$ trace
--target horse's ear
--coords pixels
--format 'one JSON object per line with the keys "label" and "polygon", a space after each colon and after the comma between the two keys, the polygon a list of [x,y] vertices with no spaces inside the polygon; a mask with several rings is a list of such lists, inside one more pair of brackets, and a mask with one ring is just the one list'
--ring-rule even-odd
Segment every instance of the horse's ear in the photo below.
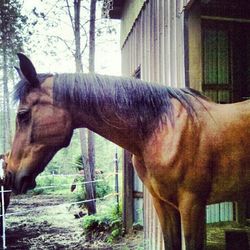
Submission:
{"label": "horse's ear", "polygon": [[19,59],[20,67],[22,75],[27,79],[29,83],[33,85],[35,88],[38,84],[39,86],[39,81],[37,77],[37,74],[35,68],[29,58],[27,58],[24,54],[20,53],[17,53],[17,55]]}
{"label": "horse's ear", "polygon": [[15,66],[14,67],[16,70],[20,78],[23,79],[25,78],[20,69],[21,68],[19,68]]}

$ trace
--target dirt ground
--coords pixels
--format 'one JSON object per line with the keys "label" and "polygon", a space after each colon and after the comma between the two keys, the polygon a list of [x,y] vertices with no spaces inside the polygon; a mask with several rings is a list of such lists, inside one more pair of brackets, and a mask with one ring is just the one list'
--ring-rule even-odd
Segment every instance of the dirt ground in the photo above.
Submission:
{"label": "dirt ground", "polygon": [[[71,202],[68,196],[60,195],[25,195],[21,196],[12,197],[10,205],[7,212],[6,223],[7,224],[6,231],[7,249],[26,250],[36,250],[69,249],[79,250],[83,249],[130,250],[143,250],[143,231],[136,231],[132,234],[123,238],[118,242],[112,244],[108,244],[100,241],[90,243],[85,241],[81,224],[82,224],[82,219],[75,219],[74,214],[79,211],[79,208],[61,204]],[[207,250],[224,250],[225,248],[224,231],[233,228],[237,228],[237,225],[228,223],[224,225],[211,225],[207,227],[207,235],[208,243]],[[244,228],[250,233],[250,226]],[[20,213],[14,215],[10,213]],[[0,248],[2,250],[2,245],[1,243]]]}
{"label": "dirt ground", "polygon": [[[139,249],[138,247],[143,241],[142,232],[136,232],[128,237],[116,243],[111,245],[101,242],[97,242],[89,243],[85,241],[85,237],[82,235],[83,231],[82,226],[81,228],[82,219],[74,219],[74,213],[80,210],[76,207],[65,206],[60,204],[69,202],[68,198],[61,196],[46,195],[30,196],[25,195],[25,196],[12,197],[10,205],[7,212],[9,214],[6,218],[6,235],[7,249],[26,250],[26,249],[33,250],[72,249],[76,250],[87,249],[120,249],[124,250],[131,249]],[[17,213],[20,212],[20,214],[11,215],[11,213]]]}

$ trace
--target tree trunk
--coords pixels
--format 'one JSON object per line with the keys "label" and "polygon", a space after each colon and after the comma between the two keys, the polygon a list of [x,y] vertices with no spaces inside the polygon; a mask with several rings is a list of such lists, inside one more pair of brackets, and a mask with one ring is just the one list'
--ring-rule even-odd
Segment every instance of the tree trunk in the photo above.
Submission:
{"label": "tree trunk", "polygon": [[90,7],[90,18],[89,35],[89,71],[90,73],[94,73],[95,71],[95,28],[96,10],[96,1],[98,0],[91,0]]}
{"label": "tree trunk", "polygon": [[10,111],[9,95],[8,84],[8,70],[7,55],[7,51],[5,46],[3,46],[3,94],[4,92],[3,99],[3,120],[4,124],[3,125],[3,149],[5,153],[10,147],[12,138],[11,130]]}
{"label": "tree trunk", "polygon": [[[95,70],[95,29],[96,9],[96,0],[91,0],[90,7],[90,17],[89,36],[89,72],[94,74]],[[89,162],[91,173],[92,180],[95,180],[95,135],[92,131],[88,131],[88,152]],[[96,187],[94,182],[93,184],[93,190],[95,197],[96,195]]]}
{"label": "tree trunk", "polygon": [[[2,112],[3,112],[2,115],[3,113],[2,133],[3,141],[2,139],[3,145],[2,143],[3,152],[1,153],[6,152],[6,140],[7,142],[6,133],[6,114],[5,109],[6,111],[5,106],[6,106],[5,99],[5,94],[4,96],[5,88],[5,83],[4,85],[5,79],[4,80],[5,72],[4,74],[5,70],[5,69],[3,66],[3,87],[2,91],[3,95],[2,103],[3,107]],[[3,53],[3,64],[4,66],[5,56],[6,56],[4,52]]]}
{"label": "tree trunk", "polygon": [[96,212],[96,203],[94,199],[96,198],[94,191],[91,173],[89,159],[88,161],[87,154],[88,156],[87,149],[87,145],[86,141],[87,141],[86,133],[86,129],[82,129],[84,128],[80,129],[81,150],[82,154],[82,160],[84,172],[85,179],[84,177],[85,182],[86,198],[87,200],[91,200],[91,201],[86,203],[86,205],[88,212],[89,215],[97,213]]}
{"label": "tree trunk", "polygon": [[74,0],[74,27],[75,45],[75,58],[76,72],[78,73],[82,73],[83,71],[82,60],[81,49],[81,45],[80,28],[80,16],[81,0]]}
{"label": "tree trunk", "polygon": [[[88,214],[95,214],[96,212],[95,193],[93,187],[92,179],[91,168],[88,158],[87,146],[86,129],[80,129],[80,133],[81,147],[82,157],[83,167],[85,179],[84,179],[86,183],[85,182],[86,196],[87,200],[92,200],[88,202],[87,201],[86,206],[88,210]],[[79,73],[83,72],[82,60],[81,49],[81,45],[80,24],[80,18],[81,0],[74,0],[74,26],[75,46],[76,51],[75,52],[75,58],[76,72]]]}

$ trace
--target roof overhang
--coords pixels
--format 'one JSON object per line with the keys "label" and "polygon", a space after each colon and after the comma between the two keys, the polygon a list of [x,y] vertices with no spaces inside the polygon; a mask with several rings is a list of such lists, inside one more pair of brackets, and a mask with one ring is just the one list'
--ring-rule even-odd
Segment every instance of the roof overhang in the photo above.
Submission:
{"label": "roof overhang", "polygon": [[[122,47],[127,38],[132,28],[142,9],[146,2],[151,1],[149,0],[113,0],[112,7],[112,8],[109,12],[109,17],[112,19],[120,19],[122,20],[121,25],[121,45]],[[180,2],[181,4],[181,9],[187,8],[191,6],[194,2],[199,1],[197,0],[184,0]],[[173,0],[168,0],[171,1],[175,1]],[[205,1],[209,1],[211,0],[207,0]]]}
{"label": "roof overhang", "polygon": [[123,8],[125,4],[126,0],[113,0],[113,8],[109,11],[109,15],[111,19],[121,19],[122,15]]}

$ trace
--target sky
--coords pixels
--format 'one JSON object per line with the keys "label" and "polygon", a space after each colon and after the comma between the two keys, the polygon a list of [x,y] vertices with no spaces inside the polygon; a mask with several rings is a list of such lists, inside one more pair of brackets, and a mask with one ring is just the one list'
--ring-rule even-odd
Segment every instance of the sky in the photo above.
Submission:
{"label": "sky", "polygon": [[[69,16],[67,13],[66,4],[64,0],[32,0],[34,1],[24,0],[24,5],[23,12],[30,17],[30,20],[34,19],[34,15],[32,15],[32,9],[36,8],[37,12],[41,11],[45,13],[47,18],[46,22],[40,18],[34,26],[34,32],[30,38],[30,43],[24,46],[24,52],[30,57],[38,72],[56,72],[60,73],[65,72],[75,72],[75,66],[73,56],[62,40],[66,41],[69,47],[73,49],[74,48],[73,39],[73,35]],[[114,20],[107,20],[110,25],[114,26],[116,30],[116,34],[109,35],[105,34],[99,37],[96,37],[96,73],[111,75],[121,75],[120,37],[120,21]],[[99,3],[97,6],[97,20],[96,25],[101,22],[101,7]],[[85,56],[83,59],[84,71],[87,72],[88,59],[86,50]],[[88,20],[88,12],[82,9],[82,15],[81,20]],[[82,47],[86,43],[85,38],[82,38]],[[82,0],[82,4],[86,4],[86,0]],[[58,2],[64,6],[57,6]],[[59,40],[54,37],[63,38]],[[58,12],[60,14],[54,14]],[[53,42],[50,41],[52,38]],[[73,2],[72,0],[68,2]]]}

